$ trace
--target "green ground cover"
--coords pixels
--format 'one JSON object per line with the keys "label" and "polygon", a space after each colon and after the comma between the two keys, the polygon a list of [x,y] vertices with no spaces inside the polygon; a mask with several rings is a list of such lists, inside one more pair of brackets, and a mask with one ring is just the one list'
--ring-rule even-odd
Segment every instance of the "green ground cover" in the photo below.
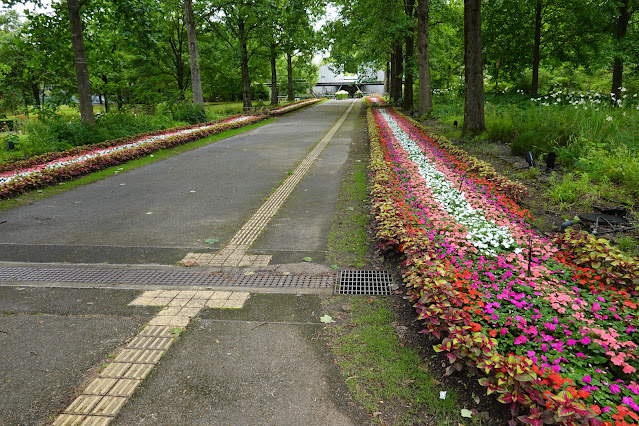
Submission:
{"label": "green ground cover", "polygon": [[[544,164],[545,155],[550,152],[557,153],[557,162],[575,173],[568,178],[557,178],[554,186],[575,186],[597,188],[598,192],[635,205],[639,196],[639,102],[637,96],[624,94],[621,102],[614,106],[609,96],[595,91],[581,92],[570,92],[558,90],[545,95],[533,98],[522,93],[506,94],[487,94],[485,112],[487,132],[475,137],[476,141],[500,141],[510,145],[512,153],[522,156],[528,151],[532,151],[539,163]],[[448,127],[443,135],[451,139],[461,138],[461,124],[463,120],[463,100],[452,93],[443,93],[435,96],[433,112],[427,118],[435,119]],[[560,188],[557,193],[572,192],[570,188]],[[570,197],[560,200],[565,203],[573,202],[575,198]],[[460,124],[456,129],[453,125],[455,120]]]}

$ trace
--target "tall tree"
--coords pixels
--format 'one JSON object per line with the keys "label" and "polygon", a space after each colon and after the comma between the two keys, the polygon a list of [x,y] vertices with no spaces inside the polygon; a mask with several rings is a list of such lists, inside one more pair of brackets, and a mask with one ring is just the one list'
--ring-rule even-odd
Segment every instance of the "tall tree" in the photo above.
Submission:
{"label": "tall tree", "polygon": [[419,115],[427,114],[433,107],[430,68],[430,57],[429,34],[429,0],[418,0],[417,11],[418,25],[417,29],[418,33],[418,65],[419,93],[418,97],[419,105]]}
{"label": "tall tree", "polygon": [[465,92],[464,119],[462,135],[471,134],[478,134],[486,130],[484,112],[483,62],[482,57],[481,26],[481,0],[464,0],[464,50]]}
{"label": "tall tree", "polygon": [[404,75],[404,86],[403,107],[407,110],[412,109],[414,101],[413,78],[414,41],[415,31],[414,21],[415,13],[415,0],[405,0],[405,4],[404,7],[407,18],[408,25],[405,37]]}
{"label": "tall tree", "polygon": [[539,89],[539,72],[540,60],[541,38],[542,16],[542,0],[536,0],[535,9],[534,34],[533,49],[532,75],[531,88],[531,95],[536,96]]}
{"label": "tall tree", "polygon": [[617,5],[616,21],[614,27],[615,55],[613,62],[613,69],[611,93],[617,101],[621,99],[621,95],[623,84],[624,57],[626,53],[625,39],[627,34],[630,21],[632,16],[637,11],[637,5],[633,8],[630,0],[616,1]]}
{"label": "tall tree", "polygon": [[230,46],[234,46],[239,57],[242,82],[242,95],[243,105],[246,110],[252,108],[251,89],[251,81],[249,61],[259,47],[251,44],[263,22],[263,17],[269,12],[264,0],[232,0],[228,1],[214,0],[211,5],[215,13],[210,27]]}
{"label": "tall tree", "polygon": [[184,0],[185,17],[189,50],[191,79],[193,102],[203,106],[204,102],[201,81],[199,59],[199,54],[197,45],[196,30],[196,25],[193,10],[192,0]]}
{"label": "tall tree", "polygon": [[77,81],[78,95],[80,114],[83,121],[90,123],[95,122],[95,118],[93,112],[91,86],[90,81],[83,35],[82,22],[80,12],[81,8],[86,2],[86,0],[67,0],[67,4],[71,29],[71,39],[74,55],[74,59]]}

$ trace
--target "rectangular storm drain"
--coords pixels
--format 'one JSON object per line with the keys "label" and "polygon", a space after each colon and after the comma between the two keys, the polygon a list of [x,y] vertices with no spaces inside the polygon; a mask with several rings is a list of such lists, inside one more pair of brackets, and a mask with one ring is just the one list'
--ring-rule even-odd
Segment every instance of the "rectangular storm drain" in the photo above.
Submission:
{"label": "rectangular storm drain", "polygon": [[334,290],[334,294],[347,295],[390,295],[393,285],[392,277],[386,271],[370,270],[344,270],[339,272],[338,277],[338,282]]}

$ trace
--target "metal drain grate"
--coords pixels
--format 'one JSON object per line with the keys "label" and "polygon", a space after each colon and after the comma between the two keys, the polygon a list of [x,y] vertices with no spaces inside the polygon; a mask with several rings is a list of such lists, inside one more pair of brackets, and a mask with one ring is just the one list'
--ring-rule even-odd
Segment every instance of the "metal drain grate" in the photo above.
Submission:
{"label": "metal drain grate", "polygon": [[349,295],[390,295],[393,285],[392,277],[386,271],[370,270],[344,270],[339,272],[338,277],[338,283],[334,290],[334,294]]}
{"label": "metal drain grate", "polygon": [[109,268],[38,267],[0,267],[0,282],[49,282],[132,285],[184,286],[251,287],[331,288],[334,284],[334,276],[308,275],[273,275],[260,273],[252,275],[216,275],[203,272],[187,271],[179,269],[173,270],[129,269]]}

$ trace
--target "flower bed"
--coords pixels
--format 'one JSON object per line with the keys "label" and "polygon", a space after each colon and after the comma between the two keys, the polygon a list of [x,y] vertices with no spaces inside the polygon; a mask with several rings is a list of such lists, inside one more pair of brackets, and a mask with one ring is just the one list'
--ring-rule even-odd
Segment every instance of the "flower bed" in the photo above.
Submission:
{"label": "flower bed", "polygon": [[[228,130],[239,128],[266,119],[267,115],[240,115],[220,121],[164,130],[92,145],[78,147],[62,152],[50,153],[19,162],[0,165],[0,197],[6,197],[31,189],[70,179],[147,155],[155,151],[180,145]],[[280,115],[317,103],[320,98],[303,101],[270,111],[271,115]]]}
{"label": "flower bed", "polygon": [[629,259],[592,236],[575,233],[562,234],[555,242],[539,236],[528,224],[529,214],[515,203],[526,192],[523,187],[500,176],[488,165],[472,158],[443,139],[429,137],[413,122],[389,109],[369,109],[369,131],[371,135],[371,189],[377,221],[377,236],[383,248],[400,250],[405,256],[403,275],[408,292],[427,331],[442,340],[435,349],[446,353],[450,362],[448,374],[465,368],[480,376],[479,382],[491,393],[497,393],[499,401],[510,404],[514,417],[526,424],[593,424],[618,425],[637,424],[639,409],[639,387],[637,383],[639,324],[637,304],[639,259]]}
{"label": "flower bed", "polygon": [[366,98],[367,105],[370,106],[383,106],[385,105],[385,101],[382,97],[378,96],[370,96]]}

